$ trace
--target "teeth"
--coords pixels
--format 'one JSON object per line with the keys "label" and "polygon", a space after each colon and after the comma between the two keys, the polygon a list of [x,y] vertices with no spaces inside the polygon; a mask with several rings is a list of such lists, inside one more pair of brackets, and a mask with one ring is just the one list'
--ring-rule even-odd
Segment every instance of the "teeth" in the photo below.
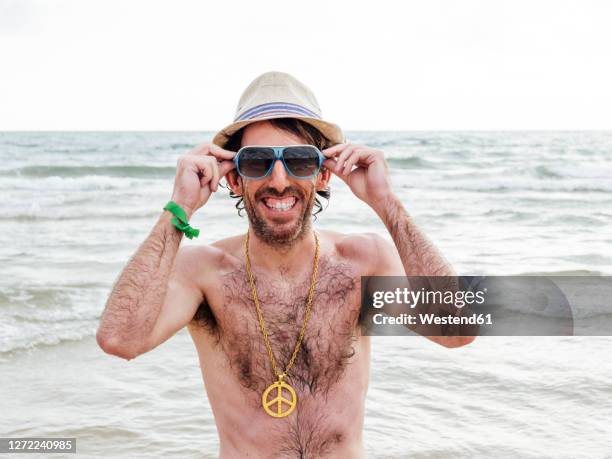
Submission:
{"label": "teeth", "polygon": [[286,211],[290,209],[295,205],[296,201],[296,197],[291,197],[280,200],[282,199],[268,198],[264,199],[264,204],[269,208],[281,211]]}

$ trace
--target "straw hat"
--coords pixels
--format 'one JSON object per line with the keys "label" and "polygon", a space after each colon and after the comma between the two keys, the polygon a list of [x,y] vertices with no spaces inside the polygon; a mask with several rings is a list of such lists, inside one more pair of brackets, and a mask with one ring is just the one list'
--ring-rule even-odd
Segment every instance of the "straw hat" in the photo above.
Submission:
{"label": "straw hat", "polygon": [[217,132],[213,138],[213,143],[223,147],[231,135],[246,125],[263,120],[281,118],[298,118],[315,127],[333,143],[343,143],[345,139],[341,128],[336,124],[323,120],[320,107],[312,91],[306,86],[294,77],[284,72],[270,71],[259,76],[249,84],[241,96],[237,106],[234,122]]}

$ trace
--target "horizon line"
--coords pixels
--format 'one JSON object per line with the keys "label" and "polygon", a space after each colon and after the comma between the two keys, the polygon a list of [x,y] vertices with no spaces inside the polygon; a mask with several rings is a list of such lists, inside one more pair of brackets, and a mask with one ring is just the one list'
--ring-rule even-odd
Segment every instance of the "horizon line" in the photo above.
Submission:
{"label": "horizon line", "polygon": [[[412,128],[410,129],[343,129],[345,133],[354,132],[390,133],[397,132],[523,132],[527,131],[538,132],[612,132],[611,128],[424,128],[418,129]],[[124,128],[116,129],[84,129],[79,128],[75,129],[0,129],[0,133],[38,133],[87,132],[111,133],[112,132],[137,133],[216,133],[219,129],[128,129]]]}

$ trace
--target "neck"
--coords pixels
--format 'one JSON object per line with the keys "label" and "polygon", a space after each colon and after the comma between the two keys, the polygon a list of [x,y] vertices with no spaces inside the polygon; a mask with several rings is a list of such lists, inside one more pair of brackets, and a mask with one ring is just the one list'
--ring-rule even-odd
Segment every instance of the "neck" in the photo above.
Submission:
{"label": "neck", "polygon": [[305,231],[303,235],[298,239],[287,245],[272,245],[262,240],[249,227],[249,257],[252,265],[267,271],[279,271],[293,273],[302,271],[304,267],[312,265],[316,244],[312,228]]}

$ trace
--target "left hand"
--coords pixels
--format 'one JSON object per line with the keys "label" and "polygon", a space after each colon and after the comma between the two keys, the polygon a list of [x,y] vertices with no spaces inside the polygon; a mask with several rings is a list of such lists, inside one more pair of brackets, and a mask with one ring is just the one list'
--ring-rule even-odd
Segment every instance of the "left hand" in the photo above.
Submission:
{"label": "left hand", "polygon": [[382,151],[360,145],[348,143],[342,143],[321,151],[326,158],[322,164],[343,180],[357,197],[374,208],[383,203],[392,194],[388,165]]}

